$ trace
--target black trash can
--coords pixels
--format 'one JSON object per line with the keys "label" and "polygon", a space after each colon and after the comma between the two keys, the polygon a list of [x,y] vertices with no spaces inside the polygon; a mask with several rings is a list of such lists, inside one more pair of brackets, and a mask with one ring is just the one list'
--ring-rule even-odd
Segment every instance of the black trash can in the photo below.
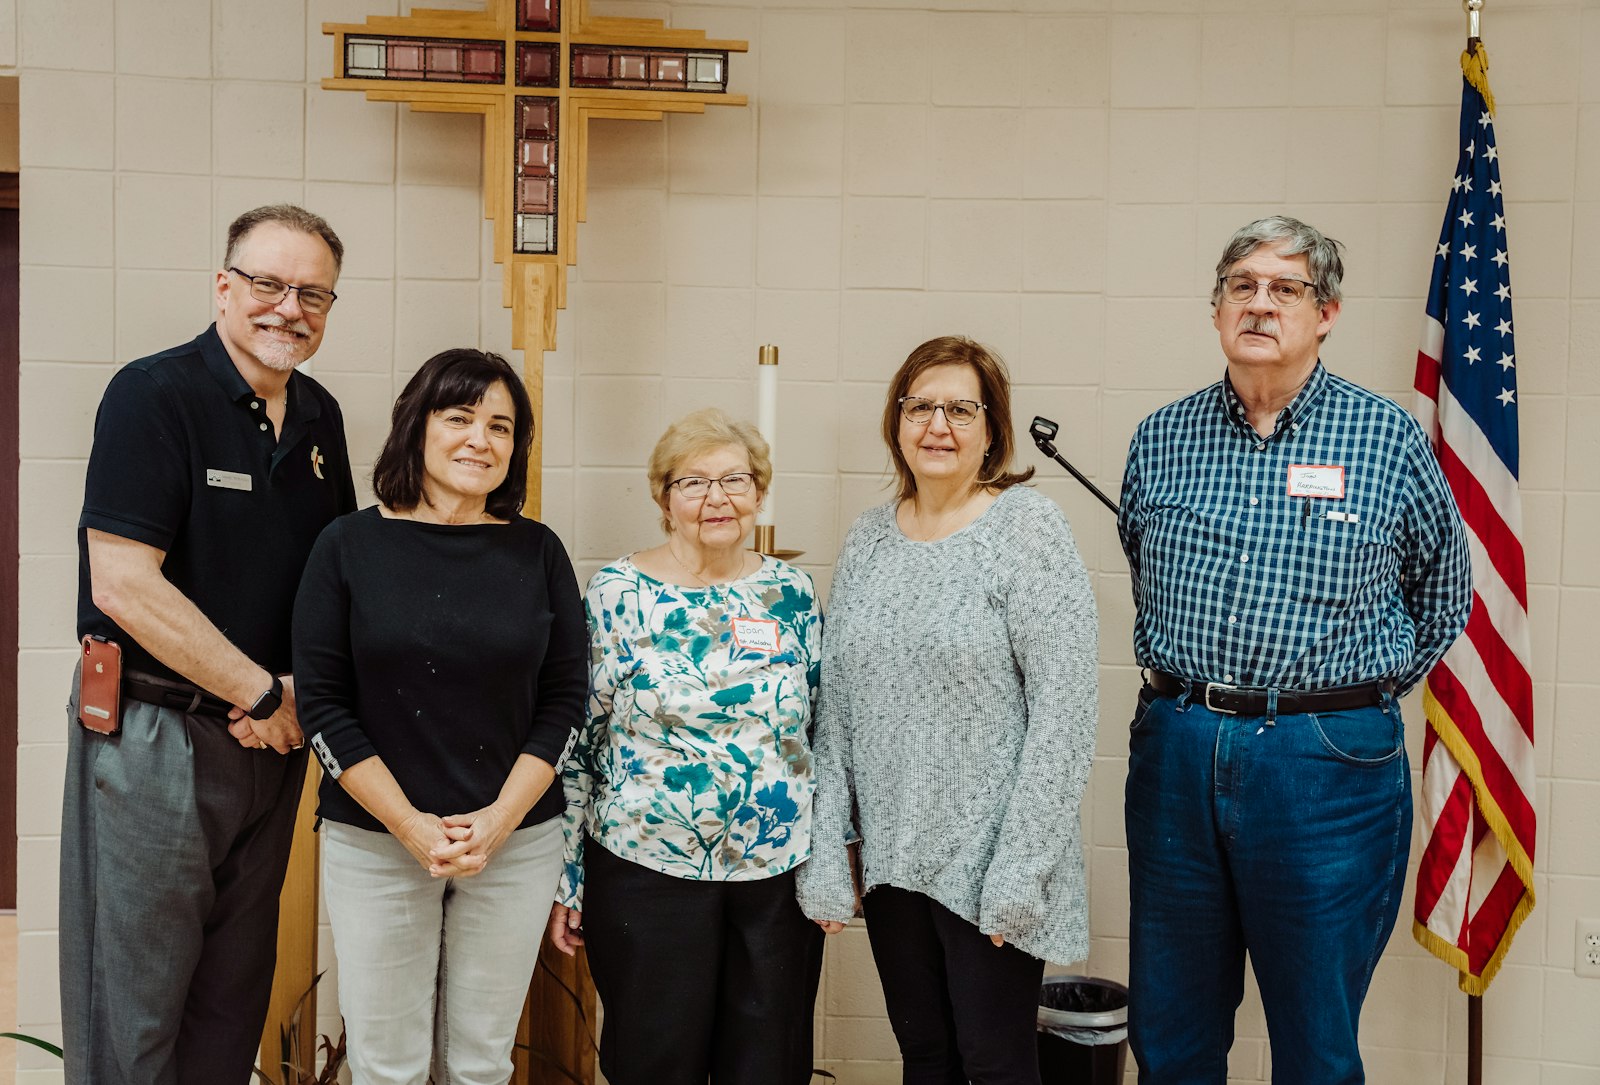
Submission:
{"label": "black trash can", "polygon": [[1041,988],[1037,1022],[1037,1039],[1041,1076],[1044,1085],[1122,1085],[1127,1053],[1127,1020],[1128,992],[1125,986],[1108,980],[1084,976],[1062,975],[1045,978]]}

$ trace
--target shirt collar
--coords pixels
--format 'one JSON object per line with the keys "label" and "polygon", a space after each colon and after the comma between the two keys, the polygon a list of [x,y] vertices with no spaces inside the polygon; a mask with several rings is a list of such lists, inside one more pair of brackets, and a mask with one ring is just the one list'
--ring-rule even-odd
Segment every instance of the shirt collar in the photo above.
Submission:
{"label": "shirt collar", "polygon": [[[233,403],[247,405],[258,396],[238,370],[221,339],[214,322],[198,339],[200,350],[208,370]],[[288,380],[284,435],[289,435],[292,426],[297,430],[303,425],[319,418],[321,405],[316,396],[301,394],[302,377],[295,371]]]}
{"label": "shirt collar", "polygon": [[[1311,374],[1287,406],[1279,412],[1273,434],[1274,438],[1291,426],[1297,430],[1313,413],[1328,385],[1329,376],[1319,357]],[[1237,429],[1247,434],[1253,440],[1261,440],[1247,420],[1244,405],[1232,386],[1230,376],[1225,372],[1221,385],[1221,403],[1226,419]]]}

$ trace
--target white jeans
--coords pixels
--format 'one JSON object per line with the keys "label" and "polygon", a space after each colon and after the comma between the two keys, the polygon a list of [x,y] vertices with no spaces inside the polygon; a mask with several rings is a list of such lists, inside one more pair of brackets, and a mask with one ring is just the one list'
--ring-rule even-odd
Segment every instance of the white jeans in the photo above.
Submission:
{"label": "white jeans", "polygon": [[435,1085],[504,1085],[512,1073],[511,1048],[561,868],[562,835],[559,819],[515,831],[479,875],[453,879],[432,879],[393,836],[330,821],[322,824],[322,881],[337,956],[339,1001],[345,1024],[354,1085],[426,1085],[431,1069]]}

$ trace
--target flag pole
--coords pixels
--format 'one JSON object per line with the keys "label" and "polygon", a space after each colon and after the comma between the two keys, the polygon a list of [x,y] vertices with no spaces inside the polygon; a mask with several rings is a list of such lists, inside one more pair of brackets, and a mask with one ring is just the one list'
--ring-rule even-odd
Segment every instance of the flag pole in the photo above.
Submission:
{"label": "flag pole", "polygon": [[[1468,1028],[1467,1085],[1482,1085],[1483,1031],[1483,1008],[1481,995],[1468,994]],[[1476,55],[1481,44],[1481,31],[1480,14],[1485,0],[1462,0],[1462,6],[1467,15],[1468,27],[1467,52]]]}

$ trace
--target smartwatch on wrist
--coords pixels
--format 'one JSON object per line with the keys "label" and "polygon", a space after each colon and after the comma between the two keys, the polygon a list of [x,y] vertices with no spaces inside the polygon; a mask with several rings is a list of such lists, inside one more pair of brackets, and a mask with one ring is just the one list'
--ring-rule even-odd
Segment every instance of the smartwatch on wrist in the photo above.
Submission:
{"label": "smartwatch on wrist", "polygon": [[273,675],[270,688],[260,695],[248,711],[249,718],[256,720],[264,720],[273,715],[281,705],[283,697],[283,684],[279,676]]}

